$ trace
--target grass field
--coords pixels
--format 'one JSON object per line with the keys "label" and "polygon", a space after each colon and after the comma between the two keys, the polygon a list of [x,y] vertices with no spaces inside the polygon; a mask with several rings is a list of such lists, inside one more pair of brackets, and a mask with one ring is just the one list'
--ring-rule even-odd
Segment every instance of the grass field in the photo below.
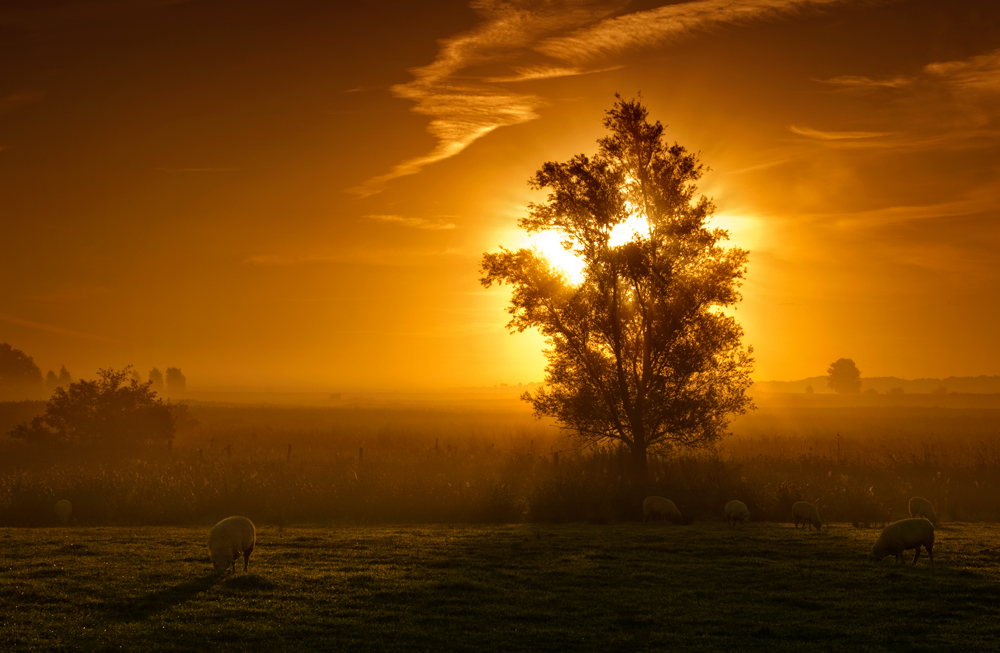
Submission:
{"label": "grass field", "polygon": [[917,567],[867,563],[864,557],[879,531],[835,524],[826,532],[795,531],[790,525],[753,523],[739,530],[718,522],[689,525],[623,523],[611,525],[260,527],[249,573],[215,577],[208,562],[207,527],[135,527],[0,529],[0,650],[412,650],[517,651],[715,649],[756,650],[985,650],[1000,647],[1000,525],[953,523],[938,528],[935,567],[923,555]]}

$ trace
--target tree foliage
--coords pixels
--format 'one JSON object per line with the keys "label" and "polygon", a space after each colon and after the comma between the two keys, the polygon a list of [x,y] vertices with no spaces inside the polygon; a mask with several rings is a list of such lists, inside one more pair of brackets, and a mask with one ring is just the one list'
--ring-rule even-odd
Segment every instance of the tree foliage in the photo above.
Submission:
{"label": "tree foliage", "polygon": [[0,400],[39,398],[44,395],[44,380],[40,369],[35,363],[32,357],[6,343],[0,343]]}
{"label": "tree foliage", "polygon": [[171,396],[178,396],[183,395],[186,391],[186,378],[179,368],[169,367],[165,373],[165,381],[166,393]]}
{"label": "tree foliage", "polygon": [[[619,443],[630,449],[637,473],[645,474],[647,452],[679,446],[706,446],[724,436],[731,417],[754,407],[746,392],[751,384],[752,348],[741,345],[743,330],[736,320],[719,309],[736,305],[748,258],[746,250],[722,245],[729,233],[707,224],[715,208],[709,199],[697,196],[696,182],[706,170],[697,155],[676,144],[669,146],[663,143],[663,125],[648,123],[646,108],[638,101],[627,101],[618,98],[603,123],[611,134],[598,141],[599,151],[593,158],[580,154],[564,163],[546,162],[529,182],[534,189],[549,189],[546,203],[532,204],[518,225],[529,233],[556,231],[564,248],[583,262],[583,280],[576,284],[535,250],[524,249],[485,254],[481,263],[482,285],[509,284],[512,288],[509,331],[537,328],[547,340],[545,388],[523,395],[539,416],[551,416],[589,444]],[[623,224],[642,226],[622,243],[619,233]]]}
{"label": "tree foliage", "polygon": [[42,444],[77,445],[88,448],[125,451],[131,451],[148,443],[171,441],[174,435],[177,406],[164,403],[152,390],[150,383],[140,383],[131,378],[131,366],[121,370],[101,369],[97,381],[81,380],[56,389],[46,406],[45,412],[28,423],[21,423],[10,433],[11,437]]}
{"label": "tree foliage", "polygon": [[860,393],[862,384],[861,379],[861,373],[852,359],[841,358],[831,364],[827,371],[828,377],[828,386],[837,393],[844,394],[855,394]]}

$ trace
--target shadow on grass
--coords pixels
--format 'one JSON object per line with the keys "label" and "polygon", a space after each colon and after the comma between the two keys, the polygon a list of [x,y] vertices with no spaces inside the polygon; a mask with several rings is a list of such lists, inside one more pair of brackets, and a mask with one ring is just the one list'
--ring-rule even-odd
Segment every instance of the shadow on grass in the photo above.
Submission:
{"label": "shadow on grass", "polygon": [[113,603],[107,606],[108,611],[113,617],[123,621],[141,621],[161,612],[187,602],[221,582],[223,577],[213,572],[204,576],[186,581],[177,585],[159,590],[127,603]]}

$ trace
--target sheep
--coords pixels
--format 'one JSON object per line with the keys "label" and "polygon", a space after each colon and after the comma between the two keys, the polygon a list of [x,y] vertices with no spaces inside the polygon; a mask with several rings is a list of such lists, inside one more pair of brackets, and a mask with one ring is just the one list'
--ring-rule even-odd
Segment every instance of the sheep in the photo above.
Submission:
{"label": "sheep", "polygon": [[737,520],[742,525],[750,520],[749,512],[746,505],[742,502],[738,500],[734,500],[727,503],[725,507],[725,513],[727,521],[732,527]]}
{"label": "sheep", "polygon": [[816,506],[811,503],[803,501],[798,501],[793,504],[792,510],[795,527],[799,528],[800,521],[804,530],[805,525],[808,521],[810,530],[815,526],[816,530],[820,530],[823,523],[820,518]]}
{"label": "sheep", "polygon": [[215,569],[220,572],[230,569],[235,573],[236,569],[236,561],[241,554],[244,559],[244,571],[248,572],[248,562],[255,545],[255,528],[252,522],[244,516],[231,516],[217,523],[211,531],[208,542],[211,554],[211,559]]}
{"label": "sheep", "polygon": [[54,513],[59,522],[64,525],[68,523],[72,513],[72,505],[67,499],[62,499],[57,502],[54,507]]}
{"label": "sheep", "polygon": [[656,518],[667,519],[673,522],[681,522],[682,518],[681,514],[674,502],[665,498],[657,496],[650,496],[645,499],[643,504],[644,522],[651,518]]}
{"label": "sheep", "polygon": [[938,519],[931,503],[927,500],[921,497],[913,497],[909,502],[909,513],[911,517],[924,517],[936,527],[938,526]]}
{"label": "sheep", "polygon": [[902,555],[905,550],[912,549],[916,551],[913,563],[915,565],[920,556],[921,546],[925,547],[932,566],[933,561],[934,527],[932,523],[923,517],[909,518],[894,522],[884,527],[878,539],[872,547],[869,558],[877,563],[889,555],[895,555],[897,564],[904,560]]}

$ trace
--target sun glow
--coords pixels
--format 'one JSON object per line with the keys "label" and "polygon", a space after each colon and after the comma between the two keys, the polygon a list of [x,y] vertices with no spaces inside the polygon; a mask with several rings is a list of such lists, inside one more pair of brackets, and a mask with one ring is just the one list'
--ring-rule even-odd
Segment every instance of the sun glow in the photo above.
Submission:
{"label": "sun glow", "polygon": [[649,226],[646,217],[638,214],[632,213],[626,220],[613,227],[611,231],[608,243],[610,247],[617,247],[631,241],[637,236],[640,238],[648,238],[649,234]]}
{"label": "sun glow", "polygon": [[583,261],[562,246],[560,234],[552,230],[533,234],[530,238],[531,245],[551,263],[553,267],[563,273],[572,284],[577,285],[583,281]]}

